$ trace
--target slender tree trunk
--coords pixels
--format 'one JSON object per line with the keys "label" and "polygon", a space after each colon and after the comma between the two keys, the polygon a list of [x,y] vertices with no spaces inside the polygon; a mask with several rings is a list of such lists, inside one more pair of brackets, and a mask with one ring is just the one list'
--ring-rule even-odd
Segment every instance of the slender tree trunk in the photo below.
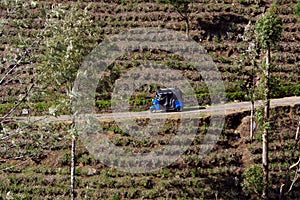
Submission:
{"label": "slender tree trunk", "polygon": [[262,139],[263,141],[262,155],[263,175],[263,181],[264,185],[262,197],[264,200],[268,199],[268,194],[269,178],[268,159],[268,146],[269,118],[270,101],[269,96],[269,84],[270,56],[270,46],[268,46],[266,54],[266,64],[264,72],[265,80],[265,96],[264,115],[264,127]]}
{"label": "slender tree trunk", "polygon": [[297,129],[295,137],[296,143],[299,139],[300,125],[300,120],[297,127]]}
{"label": "slender tree trunk", "polygon": [[250,140],[252,143],[253,138],[254,126],[254,104],[253,95],[252,95],[251,103],[251,107],[250,122]]}
{"label": "slender tree trunk", "polygon": [[71,190],[71,200],[74,200],[75,198],[75,154],[76,148],[75,144],[76,140],[76,136],[74,131],[75,129],[75,125],[74,127],[75,122],[73,120],[72,130],[73,128],[72,133],[71,150],[71,168],[70,177],[71,175],[70,179],[71,185],[70,184]]}
{"label": "slender tree trunk", "polygon": [[[251,83],[250,87],[251,97],[251,105],[250,122],[250,140],[252,144],[254,132],[255,126],[254,127],[255,123],[254,118],[255,107],[254,100],[255,102],[254,95],[255,90],[254,75],[254,66],[251,69],[251,80],[250,85]],[[254,47],[251,52],[252,58],[254,61],[253,65],[256,65],[255,64],[255,56],[253,55],[253,51]],[[248,45],[251,47],[250,45],[252,44]]]}
{"label": "slender tree trunk", "polygon": [[185,19],[186,29],[186,38],[189,38],[190,25],[189,21],[189,17],[187,16],[185,16],[184,19]]}

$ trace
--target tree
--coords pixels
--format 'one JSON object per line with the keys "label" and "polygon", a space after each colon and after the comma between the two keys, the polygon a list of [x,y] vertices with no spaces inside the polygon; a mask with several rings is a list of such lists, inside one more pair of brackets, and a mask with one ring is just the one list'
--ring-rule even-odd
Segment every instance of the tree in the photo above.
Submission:
{"label": "tree", "polygon": [[271,48],[277,45],[281,37],[282,27],[282,22],[277,13],[276,14],[275,4],[273,4],[272,7],[267,10],[263,15],[256,23],[255,31],[259,44],[262,48],[266,50],[265,58],[264,75],[264,88],[265,86],[264,93],[265,98],[264,107],[264,122],[262,140],[263,140],[262,155],[263,175],[263,180],[265,185],[263,190],[262,199],[268,199],[268,184],[269,180],[268,161],[268,137],[270,125],[269,122],[269,113],[270,107],[269,90],[270,68],[271,52]]}
{"label": "tree", "polygon": [[51,96],[53,100],[53,94],[55,90],[58,94],[61,98],[61,93],[66,94],[60,99],[65,99],[70,92],[78,70],[84,58],[97,44],[97,38],[95,37],[98,29],[94,27],[93,22],[88,12],[88,6],[82,10],[79,4],[74,3],[69,6],[60,4],[52,8],[52,11],[48,13],[46,24],[47,27],[42,45],[44,48],[39,60],[38,67],[39,80],[38,84],[41,88],[41,90],[52,90]]}
{"label": "tree", "polygon": [[[59,4],[58,6],[54,7],[48,15],[47,24],[47,28],[43,42],[45,48],[40,60],[38,71],[40,75],[39,84],[42,90],[46,89],[46,91],[50,89],[54,91],[58,91],[58,95],[61,97],[60,93],[65,92],[65,93],[58,104],[53,106],[50,110],[53,115],[57,115],[63,110],[70,110],[72,99],[72,89],[73,83],[76,77],[77,71],[86,55],[97,45],[97,39],[95,36],[98,29],[94,27],[93,22],[87,11],[88,7],[81,9],[79,4],[71,4],[70,7]],[[75,148],[77,137],[76,127],[74,117],[73,118],[72,127],[70,131],[71,135],[71,166],[70,177],[71,199],[75,199],[75,190],[74,185],[75,181]]]}
{"label": "tree", "polygon": [[171,4],[176,10],[185,22],[186,26],[186,35],[187,39],[189,37],[190,25],[190,15],[191,11],[189,5],[191,2],[192,4],[192,0],[159,0],[160,3],[164,3]]}
{"label": "tree", "polygon": [[[42,8],[29,2],[21,0],[22,1],[1,1],[0,4],[2,15],[0,18],[0,26],[1,44],[7,43],[5,53],[0,55],[1,64],[0,65],[1,72],[0,79],[0,85],[1,95],[4,95],[0,101],[0,105],[5,105],[4,109],[0,109],[0,145],[2,150],[6,149],[5,156],[9,150],[13,148],[13,153],[10,155],[12,159],[18,159],[21,157],[25,159],[37,160],[43,153],[42,145],[35,148],[23,150],[24,145],[17,145],[13,147],[10,146],[8,141],[13,140],[19,136],[21,132],[26,130],[32,124],[36,121],[32,120],[30,125],[25,122],[17,121],[13,118],[19,115],[21,110],[28,107],[32,101],[30,99],[36,86],[35,81],[35,71],[33,66],[36,61],[36,54],[40,54],[39,47],[43,37],[45,27],[33,34],[29,37],[24,34],[24,26],[14,26],[17,24],[26,24],[29,18],[24,11],[34,8],[38,12]],[[30,145],[32,143],[42,143],[42,141],[38,139],[32,139],[31,136],[32,132],[30,132],[21,140],[26,141],[26,145]],[[9,91],[17,87],[18,92],[13,94],[4,92]],[[25,161],[20,163],[1,170],[6,170],[25,163]],[[12,26],[18,34],[17,36],[11,34]],[[40,18],[45,16],[41,13]],[[30,116],[30,112],[25,115]],[[22,76],[22,74],[26,74],[26,76]],[[30,141],[26,140],[30,137]],[[0,154],[4,152],[1,150]]]}
{"label": "tree", "polygon": [[[54,100],[53,90],[57,92],[57,96],[61,97],[62,104],[55,105],[51,110],[52,114],[57,115],[60,110],[69,109],[71,100],[70,91],[78,69],[83,59],[97,44],[97,40],[96,36],[98,29],[94,27],[94,23],[88,13],[88,6],[83,10],[80,4],[74,4],[64,5],[60,4],[51,6],[52,9],[45,12],[44,7],[41,8],[43,15],[46,19],[42,29],[37,35],[29,40],[23,39],[21,32],[12,49],[17,49],[14,51],[11,50],[5,54],[5,63],[0,63],[8,69],[0,79],[0,87],[1,89],[12,80],[19,79],[18,73],[26,68],[33,69],[33,74],[29,77],[33,79],[33,82],[23,82],[25,88],[16,105],[0,118],[0,140],[4,142],[8,139],[16,135],[30,127],[34,122],[30,120],[30,124],[16,129],[8,129],[2,130],[2,125],[5,120],[14,113],[21,104],[28,99],[30,95],[34,95],[33,89],[40,89],[35,93],[39,93],[38,97],[45,96],[40,93],[50,94],[50,100]],[[31,6],[36,6],[35,2],[17,1],[0,1],[1,8],[6,8],[7,12],[6,16],[0,19],[1,34],[3,39],[12,37],[6,29],[9,29],[10,24],[2,19],[13,18],[14,25],[22,22],[24,16],[18,14],[27,13],[23,11]],[[72,141],[71,146],[71,199],[75,198],[74,194],[75,150],[76,130],[73,122],[70,132]],[[28,156],[33,160],[40,155],[40,151],[43,151],[43,145],[38,145],[33,153],[27,149],[21,156],[23,157]],[[14,41],[8,44],[13,46]],[[19,158],[21,153],[17,151]],[[64,91],[64,95],[59,94]],[[18,29],[22,30],[21,25]]]}
{"label": "tree", "polygon": [[253,134],[255,127],[254,114],[255,108],[254,103],[256,99],[255,96],[255,82],[254,78],[257,70],[253,69],[256,65],[256,57],[258,56],[257,47],[257,42],[255,36],[254,29],[255,31],[255,26],[249,21],[245,28],[243,36],[243,40],[248,43],[248,48],[246,51],[247,58],[251,60],[250,78],[248,90],[248,94],[247,94],[249,98],[251,103],[250,122],[250,138],[251,142],[253,138]]}

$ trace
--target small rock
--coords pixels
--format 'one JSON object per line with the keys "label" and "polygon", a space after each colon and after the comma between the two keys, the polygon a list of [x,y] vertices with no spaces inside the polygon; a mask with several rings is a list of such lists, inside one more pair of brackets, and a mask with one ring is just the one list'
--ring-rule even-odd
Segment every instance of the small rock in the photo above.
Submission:
{"label": "small rock", "polygon": [[22,115],[28,115],[29,113],[28,109],[24,109],[26,108],[22,109]]}

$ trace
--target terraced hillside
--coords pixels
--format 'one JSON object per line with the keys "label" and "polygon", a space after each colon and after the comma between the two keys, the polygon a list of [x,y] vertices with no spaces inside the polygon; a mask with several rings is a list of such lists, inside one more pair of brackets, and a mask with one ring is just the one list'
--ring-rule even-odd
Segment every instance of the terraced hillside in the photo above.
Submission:
{"label": "terraced hillside", "polygon": [[[212,57],[222,75],[226,89],[228,101],[248,99],[247,93],[251,80],[251,68],[257,69],[261,65],[259,61],[263,56],[262,50],[253,63],[246,53],[248,46],[243,40],[244,29],[250,20],[253,24],[273,1],[265,1],[239,0],[228,0],[220,1],[200,0],[192,4],[190,37],[204,47]],[[55,5],[61,4],[66,11],[71,8],[67,5],[75,4],[73,1],[51,1],[23,2],[3,1],[1,8],[1,46],[0,50],[1,60],[1,74],[3,75],[13,68],[12,72],[17,71],[17,76],[9,76],[1,85],[1,109],[5,111],[26,92],[21,84],[37,82],[38,70],[34,68],[46,58],[42,57],[46,44],[42,42],[47,40],[47,25],[50,12],[54,12]],[[171,29],[181,32],[185,32],[185,23],[173,7],[167,4],[160,4],[155,1],[84,1],[79,3],[79,9],[86,9],[93,26],[92,35],[86,36],[86,42],[85,54],[89,53],[95,46],[105,38],[122,31],[137,27],[159,27]],[[278,2],[277,10],[283,21],[284,31],[278,50],[272,52],[274,62],[272,71],[271,90],[271,97],[278,97],[299,95],[300,91],[299,80],[299,24],[293,10],[296,0],[286,0]],[[173,58],[168,58],[161,52],[151,52],[149,58],[149,53],[145,52],[143,56],[131,56],[123,58],[111,68],[112,72],[103,77],[103,84],[99,83],[99,92],[97,105],[100,111],[108,107],[112,85],[124,70],[137,65],[146,59],[152,59],[160,61],[164,64],[181,71],[192,82],[200,104],[210,103],[207,97],[207,89],[199,77],[195,76],[187,64]],[[51,96],[52,90],[48,88],[48,93],[38,89],[33,97],[27,107],[40,114],[48,111],[48,107],[54,102],[57,97]],[[146,102],[136,102],[132,98],[132,104],[139,105],[149,104],[149,94],[154,92],[150,88],[143,97]],[[258,71],[255,78],[258,85],[260,71]],[[59,92],[65,92],[63,85]],[[19,59],[18,67],[14,68]],[[23,54],[27,54],[20,60]]]}
{"label": "terraced hillside", "polygon": [[[182,156],[169,166],[150,172],[133,174],[119,171],[113,167],[108,167],[104,165],[88,152],[80,141],[77,145],[76,155],[75,190],[77,199],[260,199],[261,189],[261,134],[258,130],[252,143],[249,139],[249,111],[245,111],[226,115],[226,126],[210,153],[202,158],[199,154],[203,145],[203,138],[208,134],[207,130],[211,117],[193,118],[188,119],[199,126],[195,139]],[[66,122],[43,123],[38,122],[29,124],[19,124],[11,123],[6,126],[7,131],[11,129],[17,130],[15,135],[7,135],[1,139],[0,158],[0,199],[40,199],[42,195],[44,199],[70,199],[70,148],[71,140],[69,132],[70,123]],[[285,181],[293,178],[295,170],[287,171],[290,166],[298,160],[299,155],[299,146],[294,139],[300,112],[300,105],[291,106],[280,106],[273,108],[271,122],[273,127],[270,137],[270,199],[278,199],[281,185],[291,183]],[[164,146],[175,133],[180,120],[174,118],[168,120],[162,129],[150,139],[146,137],[135,137],[118,127],[114,121],[106,120],[101,122],[105,132],[112,143],[129,151],[150,151]],[[286,194],[286,199],[299,199],[299,180],[294,186],[292,191]],[[147,124],[148,118],[138,119],[140,125]],[[153,159],[153,164],[157,163]]]}
{"label": "terraced hillside", "polygon": [[[120,172],[114,168],[105,166],[91,155],[79,140],[76,152],[75,191],[77,199],[260,199],[261,186],[261,131],[257,131],[252,142],[248,139],[249,125],[249,111],[228,114],[220,137],[211,152],[202,159],[198,155],[210,121],[210,117],[194,118],[189,119],[199,126],[196,137],[186,152],[175,162],[169,166],[153,172],[138,174]],[[1,116],[21,101],[20,107],[12,115],[21,115],[21,108],[29,108],[30,115],[48,115],[50,106],[57,103],[66,96],[67,85],[63,84],[56,88],[55,82],[44,84],[40,76],[42,65],[47,71],[47,62],[51,63],[51,59],[45,59],[47,41],[56,36],[48,32],[49,19],[59,22],[64,16],[56,12],[58,7],[64,10],[66,15],[71,12],[71,5],[77,5],[78,11],[87,12],[89,21],[93,26],[89,27],[91,32],[82,40],[85,45],[83,55],[87,54],[102,41],[109,36],[135,27],[159,27],[166,28],[185,33],[185,23],[172,6],[154,1],[129,0],[119,1],[74,1],[8,1],[0,1],[0,56],[1,60],[0,71],[0,110]],[[0,123],[0,199],[70,199],[70,149],[71,143],[70,122],[38,123],[17,122],[8,118]],[[253,24],[273,1],[250,0],[199,0],[192,5],[190,37],[205,48],[216,63],[225,84],[227,99],[230,101],[247,99],[247,89],[250,85],[252,68],[259,68],[263,52],[253,60],[246,57],[247,43],[243,41],[244,29],[250,20]],[[288,186],[295,172],[287,169],[299,159],[299,144],[294,139],[300,116],[300,105],[278,106],[271,111],[270,150],[270,199],[277,199],[283,182]],[[278,2],[277,10],[283,20],[284,32],[278,49],[272,52],[273,59],[271,97],[277,97],[300,95],[299,75],[300,41],[299,24],[292,10],[297,0],[283,0]],[[177,55],[171,55],[161,50],[149,51],[145,50],[124,55],[115,61],[104,74],[99,83],[96,98],[97,112],[109,112],[111,94],[115,81],[127,70],[139,66],[146,60],[154,61],[167,65],[183,74],[189,80],[195,91],[200,105],[210,103],[206,87],[202,79],[195,71],[192,66]],[[164,129],[149,141],[144,138],[132,138],[130,134],[116,126],[114,121],[105,120],[101,122],[107,135],[116,146],[122,146],[130,151],[147,151],[167,143],[170,136],[174,135],[179,120],[173,119],[164,124]],[[146,88],[138,88],[137,94],[130,99],[131,111],[147,109],[156,87],[152,85]],[[286,199],[299,199],[299,179],[292,191],[286,194]],[[257,121],[261,120],[261,110],[257,109]],[[57,114],[68,114],[71,110],[65,109]],[[61,36],[61,49],[67,49]],[[260,70],[254,77],[258,83]],[[147,124],[147,119],[138,121],[142,124]]]}

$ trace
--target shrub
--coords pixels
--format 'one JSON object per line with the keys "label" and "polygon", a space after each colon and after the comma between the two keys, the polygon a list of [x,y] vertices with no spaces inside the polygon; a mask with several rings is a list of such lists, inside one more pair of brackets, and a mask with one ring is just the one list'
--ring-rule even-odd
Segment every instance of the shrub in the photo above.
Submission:
{"label": "shrub", "polygon": [[260,195],[263,189],[264,184],[263,183],[263,173],[262,168],[261,166],[256,164],[257,165],[253,165],[247,168],[246,169],[243,173],[243,180],[242,187],[246,194],[248,195],[253,192]]}
{"label": "shrub", "polygon": [[71,154],[70,153],[66,153],[64,154],[59,158],[58,163],[62,166],[70,165],[71,163]]}
{"label": "shrub", "polygon": [[96,106],[100,111],[104,109],[108,109],[111,105],[111,101],[109,100],[96,100]]}

